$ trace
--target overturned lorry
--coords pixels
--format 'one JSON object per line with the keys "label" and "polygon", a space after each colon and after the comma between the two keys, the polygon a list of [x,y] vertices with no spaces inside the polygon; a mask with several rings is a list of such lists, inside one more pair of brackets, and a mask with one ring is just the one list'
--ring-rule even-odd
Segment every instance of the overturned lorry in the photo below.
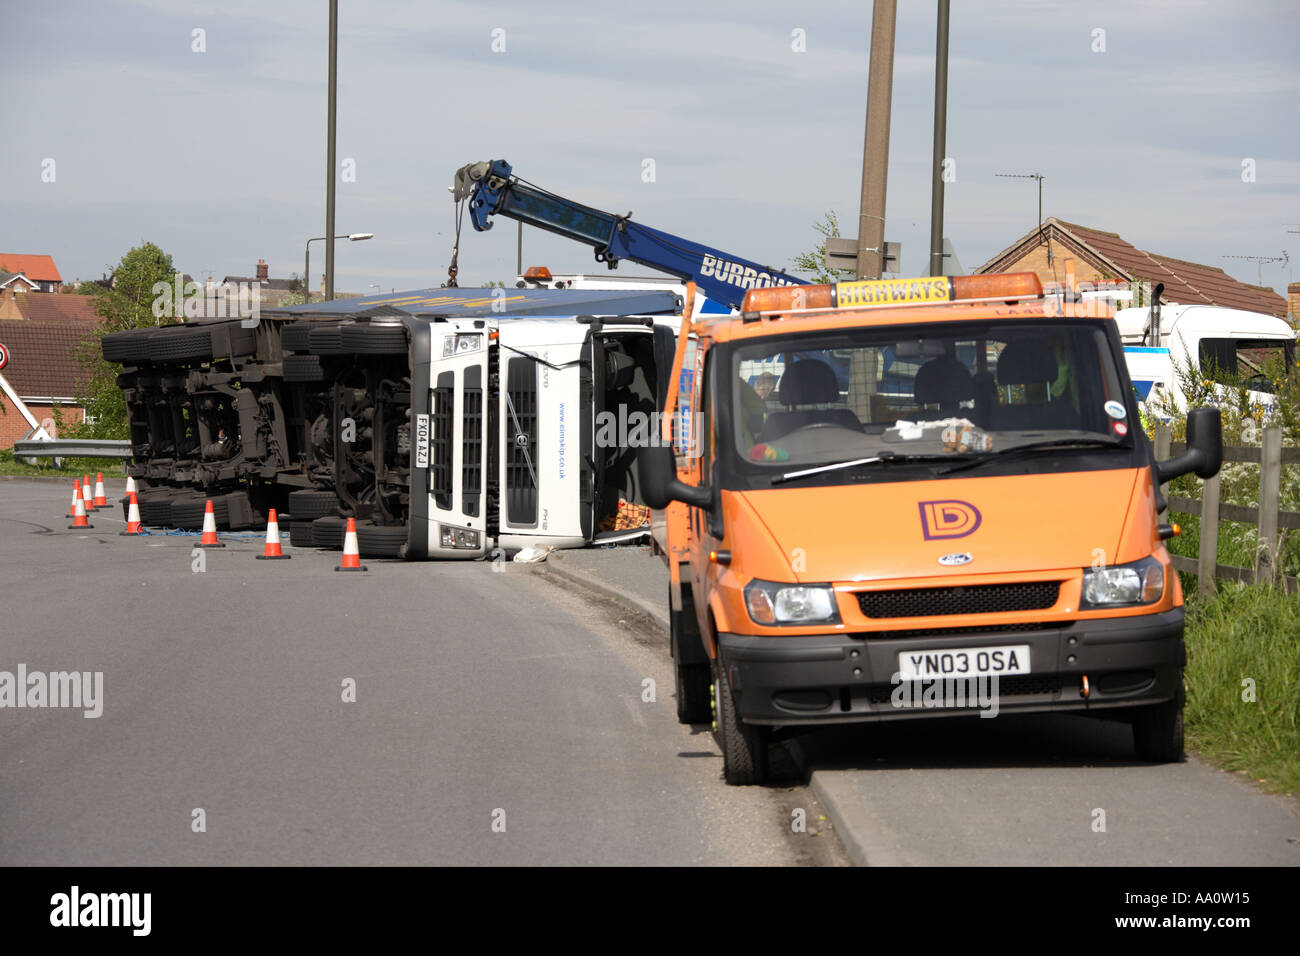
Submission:
{"label": "overturned lorry", "polygon": [[671,291],[600,291],[434,289],[264,311],[257,320],[206,321],[111,333],[101,340],[104,359],[123,365],[117,382],[124,391],[141,516],[146,526],[197,529],[211,499],[219,529],[258,529],[274,507],[294,546],[341,548],[347,517],[355,518],[361,553],[371,557],[472,558],[534,546],[577,547],[631,536],[614,528],[621,504],[640,502],[635,453],[625,428],[599,426],[656,413],[673,355],[681,298]]}

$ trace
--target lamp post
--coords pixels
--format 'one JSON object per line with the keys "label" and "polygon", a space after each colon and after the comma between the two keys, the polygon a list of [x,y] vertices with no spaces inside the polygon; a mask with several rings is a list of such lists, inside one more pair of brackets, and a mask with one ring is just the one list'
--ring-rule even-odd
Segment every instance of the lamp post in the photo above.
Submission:
{"label": "lamp post", "polygon": [[[326,236],[309,238],[305,246],[305,260],[303,278],[303,285],[307,304],[311,303],[311,292],[309,284],[310,269],[309,265],[310,258],[310,243],[314,241],[323,241],[330,238]],[[335,236],[334,239],[347,239],[354,242],[372,239],[374,234],[370,233],[355,233],[351,234]]]}

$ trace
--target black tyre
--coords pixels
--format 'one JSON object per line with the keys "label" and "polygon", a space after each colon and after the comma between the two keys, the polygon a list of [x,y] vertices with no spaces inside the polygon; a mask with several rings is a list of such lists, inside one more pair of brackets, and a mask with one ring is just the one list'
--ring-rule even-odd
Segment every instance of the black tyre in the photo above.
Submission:
{"label": "black tyre", "polygon": [[318,518],[311,522],[313,543],[314,547],[338,550],[342,550],[346,529],[346,519],[336,516],[327,516]]}
{"label": "black tyre", "polygon": [[738,713],[733,694],[720,658],[713,665],[713,691],[715,715],[715,733],[724,758],[724,778],[727,784],[737,786],[760,784],[766,781],[768,770],[767,749],[771,728],[745,724]]}
{"label": "black tyre", "polygon": [[148,358],[148,338],[154,329],[134,329],[105,334],[101,341],[101,348],[104,359],[111,362],[134,362],[143,361]]}
{"label": "black tyre", "polygon": [[174,495],[161,490],[150,490],[143,493],[137,493],[137,499],[143,524],[150,527],[165,527],[169,525],[171,501]]}
{"label": "black tyre", "polygon": [[336,322],[314,324],[309,333],[309,351],[315,355],[340,355],[345,353],[342,343],[341,334],[341,325]]}
{"label": "black tyre", "polygon": [[[189,530],[199,530],[203,526],[207,497],[186,497],[173,499],[170,505],[169,515],[170,523],[173,527]],[[212,498],[215,522],[219,528],[227,528],[229,524],[229,510],[225,496],[217,496]]]}
{"label": "black tyre", "polygon": [[397,558],[403,556],[408,539],[408,525],[388,526],[377,525],[367,522],[357,522],[356,527],[359,551],[362,556],[380,558]]}
{"label": "black tyre", "polygon": [[306,352],[309,348],[310,331],[314,323],[304,322],[286,323],[281,326],[281,345],[284,350],[296,352]]}
{"label": "black tyre", "polygon": [[149,359],[154,362],[205,361],[212,359],[211,335],[207,328],[189,328],[182,326],[169,326],[155,331],[149,340],[148,349]]}
{"label": "black tyre", "polygon": [[684,724],[708,723],[711,717],[711,701],[712,679],[711,668],[708,662],[683,662],[685,641],[700,641],[698,636],[685,618],[686,613],[694,614],[694,608],[683,607],[682,612],[671,612],[670,645],[674,667],[676,704],[678,721]]}
{"label": "black tyre", "polygon": [[296,523],[307,524],[317,518],[328,515],[335,515],[339,512],[340,502],[333,492],[312,490],[298,490],[290,493],[288,497],[288,515]]}
{"label": "black tyre", "polygon": [[406,355],[408,351],[406,328],[402,325],[380,325],[365,323],[343,325],[341,332],[341,340],[344,352],[371,355]]}
{"label": "black tyre", "polygon": [[283,379],[287,382],[317,382],[324,381],[327,377],[323,369],[320,356],[312,354],[306,355],[285,355],[283,362]]}
{"label": "black tyre", "polygon": [[315,546],[311,520],[290,520],[289,527],[289,536],[290,544],[296,548],[309,548]]}
{"label": "black tyre", "polygon": [[1131,716],[1136,754],[1140,760],[1160,763],[1176,763],[1184,760],[1184,725],[1183,716],[1185,700],[1185,689],[1180,671],[1177,694],[1174,698],[1160,704],[1142,707]]}

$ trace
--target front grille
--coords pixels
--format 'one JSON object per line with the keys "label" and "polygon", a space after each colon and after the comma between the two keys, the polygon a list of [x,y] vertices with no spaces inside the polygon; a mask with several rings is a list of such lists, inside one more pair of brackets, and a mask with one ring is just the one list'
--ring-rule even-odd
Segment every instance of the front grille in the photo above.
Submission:
{"label": "front grille", "polygon": [[538,430],[536,365],[530,358],[510,358],[507,374],[506,447],[505,469],[507,517],[511,524],[525,526],[536,525],[538,508],[537,445]]}
{"label": "front grille", "polygon": [[863,614],[870,618],[888,618],[978,614],[1047,609],[1058,601],[1060,581],[1038,582],[859,592],[858,599]]}
{"label": "front grille", "polygon": [[438,508],[446,510],[451,508],[453,498],[452,475],[452,434],[454,387],[435,387],[432,397],[431,420],[432,432],[429,471],[429,488]]}
{"label": "front grille", "polygon": [[1058,622],[1029,622],[1010,624],[961,627],[929,628],[914,630],[895,630],[859,632],[854,636],[876,640],[892,640],[992,633],[1031,632],[1058,629],[1072,625],[1073,621],[1060,621]]}
{"label": "front grille", "polygon": [[468,389],[464,390],[463,409],[462,466],[462,497],[464,514],[476,517],[479,513],[479,498],[482,488],[482,459],[483,445],[482,424],[482,408],[483,394],[481,389]]}

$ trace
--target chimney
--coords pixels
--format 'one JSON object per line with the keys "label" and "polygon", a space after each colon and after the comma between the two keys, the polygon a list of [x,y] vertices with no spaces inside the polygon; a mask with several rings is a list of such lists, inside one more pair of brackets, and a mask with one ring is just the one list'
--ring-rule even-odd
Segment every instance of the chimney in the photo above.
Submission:
{"label": "chimney", "polygon": [[259,259],[257,264],[256,279],[259,281],[267,281],[269,277],[268,273],[269,271],[268,266],[264,259]]}
{"label": "chimney", "polygon": [[323,272],[320,284],[320,293],[323,299],[325,294],[326,284],[326,276]]}

